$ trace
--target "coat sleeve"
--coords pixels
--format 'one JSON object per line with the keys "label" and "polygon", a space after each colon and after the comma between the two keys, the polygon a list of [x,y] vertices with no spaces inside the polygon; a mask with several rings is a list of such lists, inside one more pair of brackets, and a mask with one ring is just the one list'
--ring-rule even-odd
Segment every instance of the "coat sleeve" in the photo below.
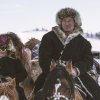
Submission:
{"label": "coat sleeve", "polygon": [[74,62],[74,66],[76,66],[79,70],[81,75],[82,74],[83,74],[89,71],[89,69],[90,71],[93,65],[93,56],[91,50],[91,46],[90,42],[86,41],[85,45],[83,46],[84,50],[83,48],[82,58],[78,61],[75,63]]}
{"label": "coat sleeve", "polygon": [[27,73],[24,66],[23,65],[19,59],[17,59],[16,62],[16,72],[14,76],[16,79],[17,84],[18,83],[22,81],[27,77]]}
{"label": "coat sleeve", "polygon": [[51,61],[52,57],[52,39],[46,35],[44,35],[41,42],[39,49],[39,63],[41,68],[43,72],[47,74],[49,72],[50,68]]}

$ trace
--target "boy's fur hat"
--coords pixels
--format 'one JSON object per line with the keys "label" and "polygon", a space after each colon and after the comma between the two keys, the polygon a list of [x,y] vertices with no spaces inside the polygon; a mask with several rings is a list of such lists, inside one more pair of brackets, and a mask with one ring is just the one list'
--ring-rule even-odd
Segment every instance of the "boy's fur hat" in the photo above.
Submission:
{"label": "boy's fur hat", "polygon": [[62,9],[59,11],[58,12],[56,15],[56,23],[59,25],[61,25],[62,20],[67,17],[72,17],[77,25],[80,27],[82,24],[81,20],[80,15],[75,9],[71,8],[66,8]]}

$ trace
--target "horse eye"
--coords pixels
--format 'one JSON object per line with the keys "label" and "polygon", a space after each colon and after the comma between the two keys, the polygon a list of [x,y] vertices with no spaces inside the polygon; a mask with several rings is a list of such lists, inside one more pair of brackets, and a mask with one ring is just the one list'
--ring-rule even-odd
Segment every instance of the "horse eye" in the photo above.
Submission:
{"label": "horse eye", "polygon": [[52,91],[49,89],[48,92],[49,93]]}
{"label": "horse eye", "polygon": [[48,94],[50,91],[51,90],[48,90]]}

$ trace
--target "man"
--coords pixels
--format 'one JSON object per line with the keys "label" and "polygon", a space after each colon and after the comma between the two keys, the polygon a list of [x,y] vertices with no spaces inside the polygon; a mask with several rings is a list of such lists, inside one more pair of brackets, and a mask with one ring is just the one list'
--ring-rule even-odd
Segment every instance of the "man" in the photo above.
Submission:
{"label": "man", "polygon": [[[39,50],[39,63],[42,70],[43,71],[41,75],[40,75],[35,83],[35,93],[40,89],[42,88],[46,77],[48,74],[50,70],[50,65],[52,60],[58,61],[61,60],[62,62],[72,60],[73,68],[70,74],[76,79],[77,77],[78,79],[78,80],[83,82],[83,83],[86,87],[86,91],[90,96],[93,100],[99,100],[100,98],[100,88],[98,85],[87,73],[92,67],[93,63],[93,58],[91,50],[91,46],[90,42],[85,39],[81,34],[83,34],[82,28],[81,27],[82,23],[81,20],[80,15],[75,9],[71,8],[64,8],[59,11],[56,16],[56,22],[58,26],[53,27],[51,31],[44,35],[41,42]],[[63,49],[63,53],[62,51]]]}
{"label": "man", "polygon": [[[15,53],[16,51],[13,44],[12,40],[9,36],[8,34],[1,34],[0,37],[0,75],[7,77],[15,78],[16,82],[16,89],[18,93],[19,97],[19,100],[27,100],[25,96],[24,91],[22,87],[20,87],[19,83],[23,81],[25,81],[23,80],[27,77],[27,73],[24,66],[23,65],[20,59],[15,57]],[[14,53],[14,56],[11,54]]]}

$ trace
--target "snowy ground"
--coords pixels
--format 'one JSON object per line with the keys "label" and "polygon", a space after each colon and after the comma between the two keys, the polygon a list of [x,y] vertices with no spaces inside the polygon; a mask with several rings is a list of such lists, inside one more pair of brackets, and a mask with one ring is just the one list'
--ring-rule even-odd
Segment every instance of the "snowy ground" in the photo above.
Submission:
{"label": "snowy ground", "polygon": [[99,51],[100,53],[100,39],[91,38],[87,38],[87,40],[89,40],[92,45],[92,51],[97,51],[98,52]]}
{"label": "snowy ground", "polygon": [[95,59],[99,64],[100,64],[100,59]]}

